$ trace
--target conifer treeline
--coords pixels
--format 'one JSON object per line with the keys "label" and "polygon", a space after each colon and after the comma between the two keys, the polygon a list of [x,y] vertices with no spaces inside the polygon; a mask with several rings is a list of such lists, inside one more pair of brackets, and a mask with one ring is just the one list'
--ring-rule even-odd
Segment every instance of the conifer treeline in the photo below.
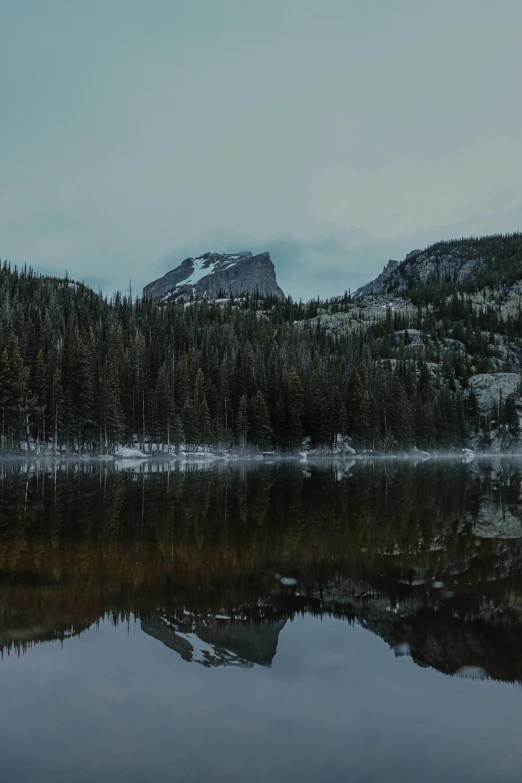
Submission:
{"label": "conifer treeline", "polygon": [[390,333],[409,324],[392,315],[381,323],[334,339],[322,329],[299,328],[292,322],[299,311],[310,317],[317,309],[317,302],[305,306],[265,299],[263,316],[247,301],[238,306],[232,301],[223,307],[205,302],[159,304],[147,299],[133,301],[119,294],[110,302],[84,285],[11,268],[5,263],[0,271],[0,430],[2,449],[38,448],[43,444],[72,451],[107,451],[136,437],[140,443],[180,446],[246,445],[283,450],[301,448],[304,437],[314,446],[331,447],[339,434],[351,437],[355,447],[382,449],[463,445],[477,415],[459,391],[466,383],[468,368],[446,358],[439,370],[405,356],[404,345],[395,345]]}

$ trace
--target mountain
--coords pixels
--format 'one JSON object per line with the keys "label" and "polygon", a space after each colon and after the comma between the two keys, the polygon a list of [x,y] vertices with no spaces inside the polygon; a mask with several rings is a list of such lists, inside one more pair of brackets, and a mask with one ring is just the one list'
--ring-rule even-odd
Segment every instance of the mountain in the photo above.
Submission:
{"label": "mountain", "polygon": [[[182,262],[179,268],[145,289],[146,297],[135,302],[118,293],[110,302],[81,283],[36,275],[31,269],[13,270],[6,261],[0,269],[0,449],[9,453],[35,451],[109,452],[138,440],[142,449],[215,450],[239,449],[320,452],[373,451],[455,449],[522,450],[522,234],[441,242],[387,267],[387,280],[374,281],[365,289],[385,292],[300,303],[282,297],[268,253],[209,254]],[[243,297],[234,307],[222,307],[204,298],[258,291],[261,296]],[[176,302],[195,297],[191,307],[179,307]]]}
{"label": "mountain", "polygon": [[185,612],[180,618],[175,615],[157,615],[141,623],[141,628],[145,633],[162,642],[168,647],[176,652],[187,662],[196,662],[206,667],[225,666],[236,666],[249,667],[255,664],[270,667],[277,650],[279,634],[286,622],[286,617],[273,622],[255,623],[244,620],[235,620],[229,617],[205,618]]}
{"label": "mountain", "polygon": [[255,255],[247,251],[232,254],[206,253],[198,257],[185,259],[180,265],[157,280],[145,286],[143,290],[143,296],[158,300],[174,299],[180,297],[189,298],[193,295],[213,299],[223,294],[237,296],[248,294],[257,294],[261,296],[274,296],[283,300],[284,294],[277,282],[275,270],[268,252]]}
{"label": "mountain", "polygon": [[487,286],[508,285],[517,282],[522,275],[522,233],[515,233],[511,235],[496,235],[480,238],[470,238],[439,242],[423,250],[415,250],[409,253],[401,263],[391,260],[374,280],[359,288],[355,293],[355,297],[403,292],[426,285],[441,284],[445,283],[457,286],[464,290],[471,288],[481,289]]}

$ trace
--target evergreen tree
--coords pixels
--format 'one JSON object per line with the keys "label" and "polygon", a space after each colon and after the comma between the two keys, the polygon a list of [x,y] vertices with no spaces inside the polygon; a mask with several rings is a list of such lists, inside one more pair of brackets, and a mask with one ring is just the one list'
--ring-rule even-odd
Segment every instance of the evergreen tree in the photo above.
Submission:
{"label": "evergreen tree", "polygon": [[[82,453],[84,446],[85,440],[91,441],[95,438],[94,402],[94,365],[89,349],[85,343],[80,343],[76,363],[76,370],[73,389],[77,415],[76,419],[77,431],[78,452]],[[39,403],[45,416],[45,403]],[[41,367],[39,373],[43,372]]]}
{"label": "evergreen tree", "polygon": [[513,436],[518,436],[520,432],[520,424],[519,417],[516,405],[516,400],[514,394],[511,394],[506,397],[504,408],[504,414],[506,425],[510,434]]}
{"label": "evergreen tree", "polygon": [[290,444],[293,448],[302,446],[303,434],[302,422],[304,413],[304,398],[302,384],[297,370],[293,367],[290,372],[288,382],[289,414],[289,436]]}
{"label": "evergreen tree", "polygon": [[257,447],[261,449],[270,447],[272,442],[273,432],[270,426],[270,420],[268,408],[262,392],[258,390],[251,403],[253,426],[253,440]]}
{"label": "evergreen tree", "polygon": [[183,427],[180,416],[178,414],[174,417],[171,434],[172,443],[174,444],[176,453],[178,453],[180,446],[184,440],[184,436]]}
{"label": "evergreen tree", "polygon": [[187,399],[183,407],[181,421],[182,419],[182,426],[185,437],[185,442],[187,446],[195,448],[200,440],[200,434],[199,423],[195,406],[192,401]]}
{"label": "evergreen tree", "polygon": [[10,362],[7,348],[4,348],[0,357],[0,409],[2,417],[2,450],[7,450],[8,444],[12,410],[13,406],[13,382]]}
{"label": "evergreen tree", "polygon": [[169,380],[169,375],[166,362],[162,362],[158,375],[155,392],[155,406],[154,427],[157,433],[158,449],[161,440],[164,444],[165,438],[167,443],[167,450],[170,450],[171,429],[174,416],[174,402]]}
{"label": "evergreen tree", "polygon": [[400,448],[410,448],[414,443],[411,409],[402,380],[397,369],[392,376],[390,387],[388,409],[389,407],[390,430],[396,442]]}
{"label": "evergreen tree", "polygon": [[207,446],[213,441],[213,433],[211,423],[210,411],[205,396],[199,404],[199,413],[200,435],[202,441],[205,446]]}
{"label": "evergreen tree", "polygon": [[238,442],[241,447],[245,446],[247,441],[248,427],[248,402],[246,394],[243,394],[239,402],[237,416],[237,436]]}
{"label": "evergreen tree", "polygon": [[275,443],[279,449],[285,449],[288,444],[288,421],[284,404],[282,394],[279,394],[276,401],[272,419]]}
{"label": "evergreen tree", "polygon": [[348,379],[347,388],[347,425],[349,434],[357,445],[364,445],[368,435],[369,427],[369,397],[365,394],[365,390],[361,375],[358,368],[352,368]]}

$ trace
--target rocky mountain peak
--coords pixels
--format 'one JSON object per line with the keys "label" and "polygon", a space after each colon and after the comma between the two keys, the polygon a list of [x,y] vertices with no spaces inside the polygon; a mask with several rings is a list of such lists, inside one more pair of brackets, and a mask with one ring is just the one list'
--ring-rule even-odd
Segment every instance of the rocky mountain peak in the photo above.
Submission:
{"label": "rocky mountain peak", "polygon": [[408,253],[402,262],[390,261],[381,274],[355,292],[358,297],[377,294],[398,293],[410,290],[426,284],[433,284],[446,282],[462,285],[470,281],[475,282],[479,288],[489,285],[512,283],[520,274],[522,267],[522,234],[516,233],[511,235],[496,235],[479,238],[469,238],[440,242],[430,246],[424,250],[415,250]]}
{"label": "rocky mountain peak", "polygon": [[143,295],[154,299],[165,300],[181,297],[186,299],[194,296],[198,297],[215,298],[221,294],[239,296],[246,294],[255,294],[284,298],[284,294],[277,283],[275,269],[268,252],[253,255],[250,251],[242,251],[232,254],[225,254],[208,252],[195,258],[189,257],[178,266],[157,280],[147,285],[143,290]]}

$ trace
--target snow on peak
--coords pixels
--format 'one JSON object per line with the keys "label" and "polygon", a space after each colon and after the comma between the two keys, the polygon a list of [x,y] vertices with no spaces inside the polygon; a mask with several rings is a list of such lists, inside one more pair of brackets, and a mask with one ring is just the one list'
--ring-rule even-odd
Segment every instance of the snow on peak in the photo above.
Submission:
{"label": "snow on peak", "polygon": [[189,286],[193,286],[206,276],[217,271],[223,271],[233,266],[239,261],[252,256],[252,253],[246,251],[235,254],[228,254],[206,253],[199,257],[187,259],[192,265],[192,270],[187,278],[181,281],[178,285]]}
{"label": "snow on peak", "polygon": [[238,251],[233,253],[222,253],[208,252],[196,257],[186,258],[176,267],[157,280],[144,287],[144,295],[163,302],[180,297],[187,298],[194,296],[205,297],[210,299],[220,296],[240,296],[254,292],[262,296],[276,296],[283,299],[284,295],[277,283],[275,270],[268,252],[253,255],[251,251]]}

